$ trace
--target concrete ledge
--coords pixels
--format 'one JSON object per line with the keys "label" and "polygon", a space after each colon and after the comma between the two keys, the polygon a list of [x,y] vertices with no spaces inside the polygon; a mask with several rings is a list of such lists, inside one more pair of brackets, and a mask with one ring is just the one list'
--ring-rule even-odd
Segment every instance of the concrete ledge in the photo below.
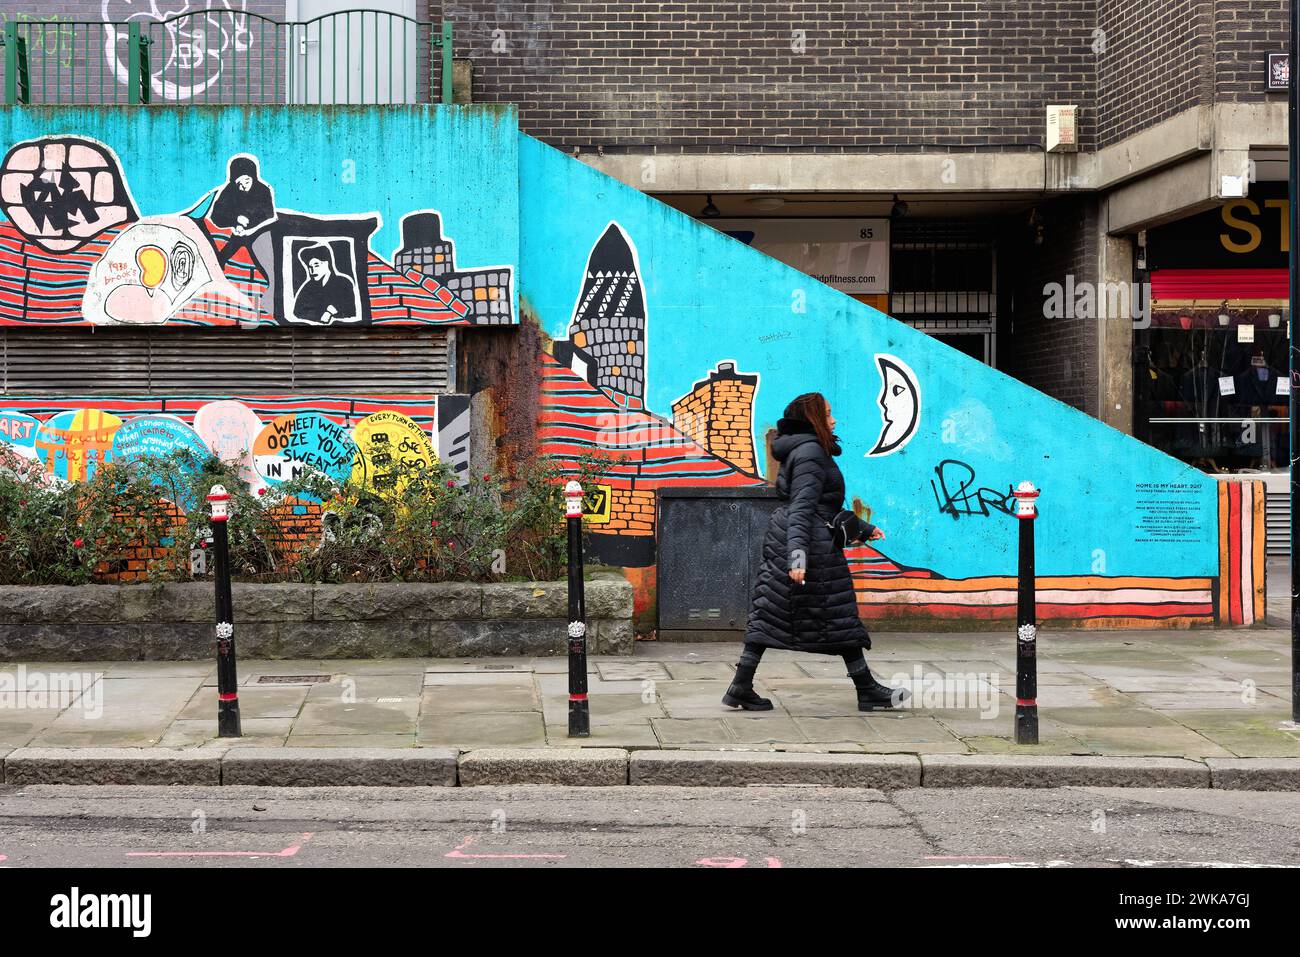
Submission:
{"label": "concrete ledge", "polygon": [[5,784],[4,767],[4,761],[7,756],[15,750],[15,748],[8,746],[0,746],[0,784]]}
{"label": "concrete ledge", "polygon": [[553,749],[481,749],[470,751],[461,756],[459,767],[460,783],[464,786],[535,784],[578,786],[619,786],[628,784],[628,752],[622,749],[610,748],[557,748]]}
{"label": "concrete ledge", "polygon": [[52,784],[103,785],[109,784],[154,785],[217,785],[221,783],[221,760],[224,753],[223,749],[104,748],[68,749],[58,748],[19,748],[4,757],[3,781],[10,785]]}
{"label": "concrete ledge", "polygon": [[318,748],[235,748],[227,752],[221,764],[221,784],[226,785],[293,786],[455,786],[457,782],[457,750],[433,748],[385,749]]}
{"label": "concrete ledge", "polygon": [[732,786],[782,784],[806,784],[874,788],[912,788],[921,785],[921,764],[915,756],[895,754],[835,754],[766,752],[655,751],[636,751],[630,760],[630,783],[634,785],[709,786]]}
{"label": "concrete ledge", "polygon": [[1065,787],[1070,786],[1207,788],[1211,786],[1210,770],[1204,763],[1183,758],[1155,757],[1056,755],[1001,755],[922,754],[920,758],[922,787]]}
{"label": "concrete ledge", "polygon": [[1265,758],[1243,759],[1209,758],[1205,760],[1210,770],[1211,786],[1218,789],[1300,791],[1300,758]]}

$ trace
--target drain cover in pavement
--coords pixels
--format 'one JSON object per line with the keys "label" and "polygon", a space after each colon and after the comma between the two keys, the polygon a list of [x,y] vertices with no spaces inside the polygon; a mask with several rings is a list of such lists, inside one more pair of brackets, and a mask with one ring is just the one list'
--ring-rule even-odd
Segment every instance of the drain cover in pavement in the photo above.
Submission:
{"label": "drain cover in pavement", "polygon": [[257,680],[256,684],[311,684],[330,683],[331,675],[261,675]]}

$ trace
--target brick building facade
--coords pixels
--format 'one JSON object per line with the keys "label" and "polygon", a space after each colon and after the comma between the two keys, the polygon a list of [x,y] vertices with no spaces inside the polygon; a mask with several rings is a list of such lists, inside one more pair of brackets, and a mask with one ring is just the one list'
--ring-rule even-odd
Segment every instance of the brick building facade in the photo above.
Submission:
{"label": "brick building facade", "polygon": [[[1049,282],[1100,283],[1132,279],[1119,259],[1132,256],[1143,227],[1221,201],[1217,184],[1203,184],[1182,208],[1147,210],[1117,231],[1110,190],[1131,195],[1145,175],[1167,174],[1179,154],[1151,146],[1136,165],[1126,153],[1140,135],[1231,103],[1255,106],[1243,143],[1279,145],[1272,117],[1286,95],[1265,89],[1266,55],[1287,49],[1286,7],[1280,0],[1159,0],[1138,5],[1111,0],[1003,0],[981,3],[893,0],[727,4],[444,0],[429,3],[430,16],[457,23],[456,55],[472,64],[474,101],[518,104],[521,129],[693,214],[711,197],[729,217],[741,199],[783,191],[812,216],[886,215],[894,194],[902,194],[915,218],[942,218],[981,198],[979,213],[997,217],[996,365],[1037,388],[1122,428],[1130,429],[1130,380],[1116,366],[1128,340],[1111,328],[1043,315],[1043,286]],[[1045,108],[1053,103],[1078,106],[1077,154],[1044,154]],[[801,176],[771,173],[785,154],[812,155],[821,163],[810,190],[796,187]],[[895,156],[873,175],[868,159]],[[1108,249],[1104,235],[1123,237],[1121,247]],[[833,167],[836,156],[864,163]],[[912,159],[939,159],[923,171]]]}

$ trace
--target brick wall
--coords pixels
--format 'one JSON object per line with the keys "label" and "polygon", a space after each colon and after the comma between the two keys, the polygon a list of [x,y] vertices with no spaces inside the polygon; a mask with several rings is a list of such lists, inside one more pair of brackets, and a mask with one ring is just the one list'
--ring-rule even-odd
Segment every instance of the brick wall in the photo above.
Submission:
{"label": "brick wall", "polygon": [[[864,0],[860,2],[672,2],[444,0],[438,12],[456,23],[456,55],[473,59],[475,101],[518,103],[523,130],[558,146],[601,144],[606,150],[656,148],[671,151],[720,150],[895,150],[931,143],[956,148],[1007,148],[1041,139],[1045,104],[1057,102],[1090,103],[1094,87],[1092,32],[1096,25],[1095,0]],[[1083,111],[1081,141],[1086,149],[1093,137],[1093,116]]]}
{"label": "brick wall", "polygon": [[[1214,3],[1209,0],[1149,0],[1140,4],[1126,0],[1098,0],[1098,33],[1094,39],[1097,56],[1097,99],[1095,108],[1099,124],[1099,146],[1108,145],[1209,99],[1213,65],[1210,39]],[[1242,6],[1258,5],[1259,0],[1247,0]]]}
{"label": "brick wall", "polygon": [[1043,224],[1043,244],[1037,245],[1023,217],[1007,221],[999,243],[1002,288],[1009,294],[1004,298],[1002,332],[998,338],[999,368],[1033,387],[1094,416],[1098,415],[1098,332],[1096,320],[1076,317],[1047,318],[1044,308],[1046,283],[1059,283],[1064,287],[1072,275],[1074,284],[1097,281],[1097,201],[1090,197],[1068,197],[1039,206]]}
{"label": "brick wall", "polygon": [[1267,93],[1265,86],[1266,54],[1287,51],[1289,42],[1289,24],[1286,0],[1215,0],[1214,46],[1215,96],[1218,100],[1235,101],[1270,99],[1286,100],[1286,92]]}

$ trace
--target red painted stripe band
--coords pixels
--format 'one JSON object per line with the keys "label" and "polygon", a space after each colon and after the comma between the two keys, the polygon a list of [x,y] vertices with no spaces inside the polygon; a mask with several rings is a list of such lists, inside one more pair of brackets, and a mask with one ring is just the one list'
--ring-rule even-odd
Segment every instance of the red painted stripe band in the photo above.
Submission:
{"label": "red painted stripe band", "polygon": [[1036,707],[1036,699],[1025,699],[1017,698],[1016,702],[1017,706],[1027,706]]}
{"label": "red painted stripe band", "polygon": [[588,695],[585,693],[579,694],[575,694],[571,693],[569,697],[570,701],[585,701],[588,699]]}
{"label": "red painted stripe band", "polygon": [[219,692],[218,699],[223,702],[228,701],[237,701],[237,693],[220,694]]}

